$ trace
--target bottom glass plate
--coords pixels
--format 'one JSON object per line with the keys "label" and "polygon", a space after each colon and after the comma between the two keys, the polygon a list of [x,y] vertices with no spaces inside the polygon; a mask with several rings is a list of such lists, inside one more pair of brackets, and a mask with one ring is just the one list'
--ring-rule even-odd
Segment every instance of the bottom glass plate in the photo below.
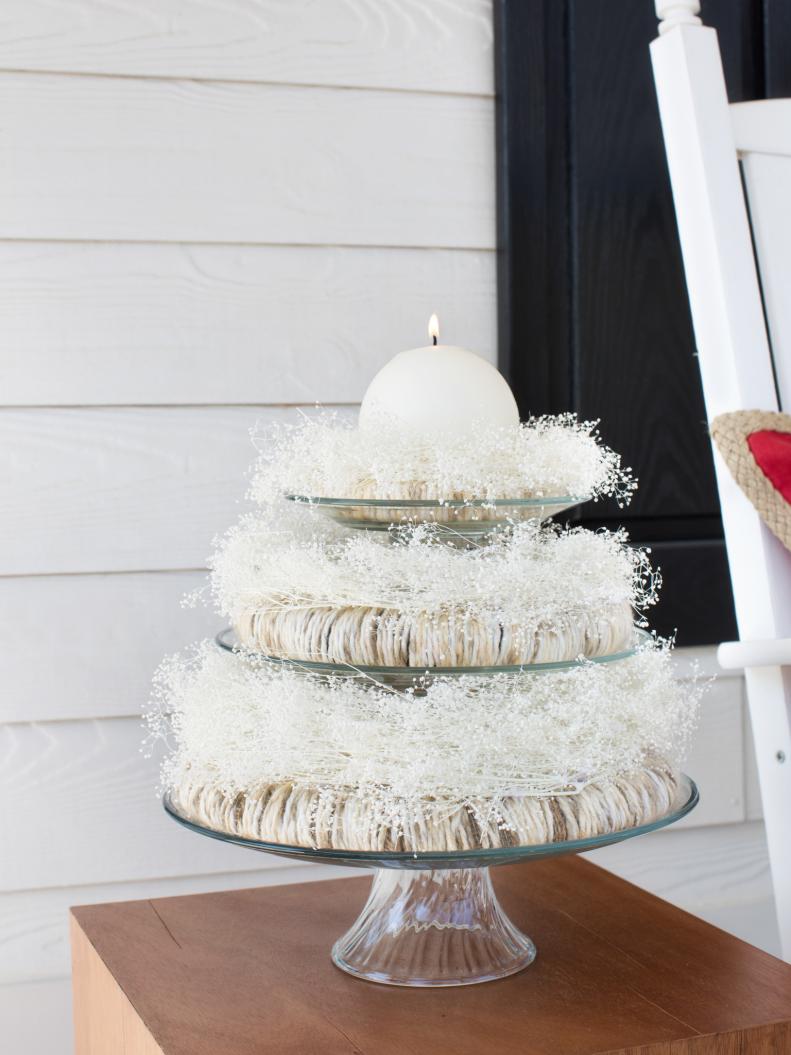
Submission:
{"label": "bottom glass plate", "polygon": [[247,848],[280,856],[353,867],[412,869],[429,869],[482,867],[571,852],[577,853],[595,849],[657,830],[676,822],[690,812],[699,802],[699,792],[693,780],[682,773],[676,798],[670,811],[652,822],[634,827],[581,839],[550,843],[459,851],[418,853],[390,851],[374,852],[316,848],[286,845],[243,838],[198,824],[183,816],[174,805],[168,793],[163,797],[163,805],[167,813],[181,825],[199,834]]}
{"label": "bottom glass plate", "polygon": [[194,823],[180,814],[167,795],[162,802],[170,817],[192,831],[219,840],[284,857],[376,869],[368,901],[353,927],[334,944],[331,957],[336,966],[357,978],[384,984],[414,987],[441,987],[470,985],[505,977],[526,968],[536,956],[535,944],[510,921],[500,907],[491,882],[488,866],[563,853],[578,853],[658,830],[684,817],[698,804],[698,789],[691,779],[682,775],[676,800],[665,815],[647,824],[594,837],[547,844],[456,852],[414,853],[325,850],[263,842],[229,835]]}

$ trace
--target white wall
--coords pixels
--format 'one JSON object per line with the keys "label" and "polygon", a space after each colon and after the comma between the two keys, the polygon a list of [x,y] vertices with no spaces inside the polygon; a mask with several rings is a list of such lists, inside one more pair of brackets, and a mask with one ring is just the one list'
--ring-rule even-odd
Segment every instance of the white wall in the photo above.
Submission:
{"label": "white wall", "polygon": [[[138,716],[159,656],[217,628],[211,612],[181,609],[178,599],[197,583],[214,533],[236,518],[250,454],[247,427],[303,403],[354,404],[374,370],[397,350],[421,342],[429,312],[438,311],[447,337],[495,356],[494,115],[490,0],[419,0],[361,5],[349,0],[140,0],[125,6],[102,0],[5,0],[0,28],[0,572],[3,690],[0,701],[0,1026],[9,1052],[60,1055],[69,1051],[66,908],[77,904],[327,876],[331,869],[283,864],[188,835],[164,819],[154,793],[156,764],[140,754]],[[705,802],[684,828],[600,853],[602,862],[766,945],[772,942],[768,879],[739,678],[717,682],[689,769],[700,778]]]}

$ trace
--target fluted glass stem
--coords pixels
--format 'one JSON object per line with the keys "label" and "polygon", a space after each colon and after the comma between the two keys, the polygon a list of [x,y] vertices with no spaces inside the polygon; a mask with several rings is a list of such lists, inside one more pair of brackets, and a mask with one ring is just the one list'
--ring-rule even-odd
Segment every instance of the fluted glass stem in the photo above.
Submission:
{"label": "fluted glass stem", "polygon": [[535,958],[535,946],[502,912],[492,886],[488,868],[432,870],[377,869],[367,903],[354,925],[334,946],[332,955],[337,967],[369,981],[406,986],[452,986],[472,984],[504,977],[525,968]]}

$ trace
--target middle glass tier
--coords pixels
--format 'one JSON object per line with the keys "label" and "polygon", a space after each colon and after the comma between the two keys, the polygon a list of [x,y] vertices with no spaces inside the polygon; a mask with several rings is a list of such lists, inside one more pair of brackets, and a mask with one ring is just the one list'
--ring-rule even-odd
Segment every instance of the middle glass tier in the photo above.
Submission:
{"label": "middle glass tier", "polygon": [[577,658],[569,661],[528,664],[491,666],[431,667],[381,666],[303,660],[264,654],[241,645],[233,628],[229,627],[217,634],[215,640],[220,649],[257,661],[280,665],[297,672],[301,671],[315,675],[364,679],[386,686],[399,689],[417,687],[439,677],[446,677],[537,674],[573,669],[591,664],[603,664],[617,662],[627,659],[652,640],[652,635],[635,627],[633,644],[629,648],[603,656]]}

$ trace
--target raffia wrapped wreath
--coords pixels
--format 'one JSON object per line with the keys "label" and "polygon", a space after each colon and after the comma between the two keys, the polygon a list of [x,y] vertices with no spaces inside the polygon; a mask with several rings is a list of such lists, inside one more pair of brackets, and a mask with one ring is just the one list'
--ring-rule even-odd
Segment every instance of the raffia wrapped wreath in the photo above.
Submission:
{"label": "raffia wrapped wreath", "polygon": [[427,527],[410,530],[394,545],[369,534],[347,534],[308,517],[292,515],[277,532],[269,518],[247,517],[224,539],[212,562],[212,581],[219,607],[232,622],[244,646],[268,655],[301,660],[394,667],[491,666],[556,662],[615,653],[633,644],[635,612],[654,602],[658,580],[643,553],[628,546],[624,535],[523,524],[493,538],[488,545],[461,551],[449,547]]}
{"label": "raffia wrapped wreath", "polygon": [[154,704],[148,719],[153,736],[163,736],[172,748],[163,766],[163,781],[179,813],[207,827],[247,838],[290,845],[348,850],[442,851],[541,843],[602,834],[649,822],[669,811],[677,788],[679,762],[695,719],[696,693],[685,695],[673,680],[666,648],[652,645],[626,661],[550,674],[432,682],[424,696],[315,679],[266,664],[247,664],[204,645],[192,655],[171,658],[159,671]]}
{"label": "raffia wrapped wreath", "polygon": [[475,799],[444,804],[442,811],[409,809],[408,819],[398,823],[384,820],[373,796],[345,789],[331,792],[286,782],[259,785],[248,791],[230,794],[220,786],[191,781],[187,775],[173,790],[171,801],[178,813],[201,826],[249,840],[309,848],[370,852],[447,852],[542,844],[594,837],[648,824],[670,812],[680,784],[677,772],[660,762],[601,784],[591,783],[576,794],[541,797],[503,796],[493,814],[491,801]]}

